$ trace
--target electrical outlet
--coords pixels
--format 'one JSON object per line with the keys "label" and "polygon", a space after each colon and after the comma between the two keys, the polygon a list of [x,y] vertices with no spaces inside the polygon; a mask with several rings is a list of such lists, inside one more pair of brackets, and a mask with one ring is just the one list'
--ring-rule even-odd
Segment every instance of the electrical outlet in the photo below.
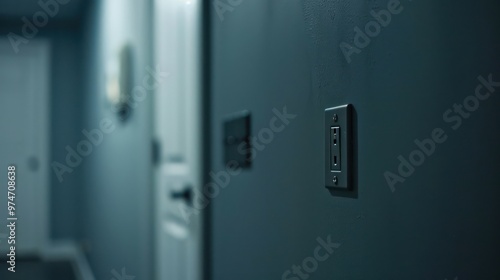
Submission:
{"label": "electrical outlet", "polygon": [[340,149],[341,145],[340,140],[340,127],[338,126],[332,126],[330,130],[330,144],[331,154],[330,158],[331,162],[330,165],[330,169],[333,170],[340,171],[341,169],[341,156]]}
{"label": "electrical outlet", "polygon": [[353,143],[352,134],[352,105],[348,104],[340,106],[326,109],[325,114],[325,185],[328,189],[347,190],[352,190],[352,147]]}

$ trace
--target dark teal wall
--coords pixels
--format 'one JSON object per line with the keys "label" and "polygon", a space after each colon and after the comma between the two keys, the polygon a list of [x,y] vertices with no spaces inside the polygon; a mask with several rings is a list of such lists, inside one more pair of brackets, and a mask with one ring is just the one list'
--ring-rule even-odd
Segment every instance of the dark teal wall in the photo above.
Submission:
{"label": "dark teal wall", "polygon": [[[455,130],[442,114],[474,93],[480,76],[486,77],[492,72],[494,81],[500,81],[500,34],[499,5],[493,1],[401,1],[402,11],[358,54],[353,54],[351,63],[347,62],[339,46],[343,42],[353,45],[354,27],[364,28],[372,18],[369,11],[387,9],[387,1],[244,0],[220,20],[215,10],[211,9],[212,53],[212,151],[211,170],[223,170],[222,119],[229,114],[246,109],[252,111],[252,133],[257,136],[261,129],[269,126],[273,108],[287,107],[288,112],[297,115],[283,131],[275,134],[273,140],[259,151],[251,169],[231,178],[230,184],[211,201],[213,222],[212,259],[213,279],[280,279],[287,270],[313,255],[319,237],[341,244],[328,259],[320,263],[309,279],[467,279],[499,279],[499,211],[500,179],[497,170],[500,166],[499,124],[500,86]],[[356,156],[358,198],[332,197],[324,187],[323,164],[323,109],[347,103],[354,104],[357,131]],[[392,192],[383,174],[387,171],[398,174],[399,154],[406,158],[417,148],[413,141],[429,138],[434,128],[441,128],[448,137],[403,183],[397,183]],[[281,279],[297,279],[290,274]]]}

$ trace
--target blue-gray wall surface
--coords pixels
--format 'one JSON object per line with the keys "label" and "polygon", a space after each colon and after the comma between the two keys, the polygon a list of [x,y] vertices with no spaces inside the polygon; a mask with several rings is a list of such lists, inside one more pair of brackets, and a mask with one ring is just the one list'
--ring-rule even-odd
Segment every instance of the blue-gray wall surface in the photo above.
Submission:
{"label": "blue-gray wall surface", "polygon": [[[65,158],[67,154],[65,147],[69,145],[74,147],[81,139],[82,105],[82,88],[81,47],[81,27],[78,20],[61,20],[57,16],[37,33],[33,40],[48,40],[50,44],[50,80],[49,103],[51,108],[50,123],[50,162],[65,163]],[[78,170],[63,175],[63,180],[59,181],[55,173],[50,169],[50,235],[53,240],[73,240],[79,236],[80,230],[81,191],[82,187],[81,178],[82,173]],[[22,28],[21,16],[2,19],[0,33],[6,35],[10,32],[19,33]],[[19,47],[19,55],[23,55],[23,43]]]}
{"label": "blue-gray wall surface", "polygon": [[[51,103],[51,131],[51,146],[52,160],[61,163],[65,163],[67,153],[66,146],[74,147],[81,139],[81,129],[83,108],[82,103],[82,64],[81,37],[81,27],[77,24],[65,24],[50,33],[52,58],[51,85],[52,90]],[[84,173],[80,170],[76,169],[71,173],[63,174],[63,181],[59,181],[55,173],[51,171],[51,225],[52,239],[59,240],[63,239],[72,240],[79,238],[82,229],[81,216],[81,197],[83,185],[81,180]]]}
{"label": "blue-gray wall surface", "polygon": [[[500,81],[500,5],[494,1],[461,1],[402,0],[391,20],[359,53],[353,53],[349,64],[340,47],[342,41],[354,47],[355,27],[363,29],[373,18],[370,11],[387,10],[388,1],[252,0],[242,2],[219,16],[214,8],[211,12],[211,57],[212,63],[211,111],[212,149],[211,170],[223,170],[222,121],[227,115],[243,110],[252,111],[252,135],[257,136],[261,130],[268,127],[274,108],[296,115],[282,132],[275,133],[270,143],[260,146],[251,168],[234,177],[212,202],[212,279],[457,279],[500,279],[499,259],[500,205],[497,201],[500,194],[500,144],[499,121],[500,87],[463,118],[454,112],[443,115],[456,104],[463,104],[466,99],[472,107],[479,76],[487,77],[491,73],[494,81]],[[354,104],[355,113],[357,198],[333,197],[324,187],[324,109],[348,103]],[[383,174],[388,171],[398,175],[399,155],[407,159],[417,147],[414,141],[429,138],[435,128],[441,128],[447,137],[404,182],[397,182],[392,191]],[[326,241],[328,236],[339,245],[327,260],[318,263],[317,269],[310,273],[294,274],[292,265],[302,266],[305,259],[314,256],[318,236]],[[488,94],[484,86],[480,94]]]}
{"label": "blue-gray wall surface", "polygon": [[84,160],[82,167],[84,171],[83,208],[82,212],[84,228],[82,233],[88,258],[96,279],[113,279],[112,270],[121,273],[123,268],[137,279],[153,279],[152,257],[153,253],[151,181],[152,171],[151,162],[151,91],[145,99],[139,102],[126,121],[122,122],[114,112],[111,105],[106,99],[106,66],[110,59],[109,50],[119,31],[109,29],[110,19],[121,11],[134,12],[125,16],[127,33],[130,37],[129,42],[132,48],[133,77],[131,81],[132,86],[141,85],[143,79],[147,74],[145,65],[150,65],[151,54],[149,41],[150,22],[146,15],[149,1],[132,1],[92,1],[84,21],[85,93],[83,105],[85,109],[83,128],[89,130],[99,128],[101,121],[106,119],[112,122],[114,129],[111,133],[105,133],[102,143],[94,147],[94,152]]}

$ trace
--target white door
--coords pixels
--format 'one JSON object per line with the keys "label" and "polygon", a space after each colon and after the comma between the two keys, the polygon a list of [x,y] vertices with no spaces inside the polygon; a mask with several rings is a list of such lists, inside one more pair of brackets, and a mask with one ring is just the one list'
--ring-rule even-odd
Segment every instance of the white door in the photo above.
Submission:
{"label": "white door", "polygon": [[154,61],[162,71],[169,71],[169,78],[159,86],[155,96],[155,136],[159,143],[160,149],[159,163],[156,172],[155,194],[156,200],[156,262],[156,279],[169,280],[202,280],[202,235],[203,211],[194,211],[189,201],[196,201],[202,184],[201,155],[201,107],[200,44],[201,0],[155,0],[155,52]]}
{"label": "white door", "polygon": [[[48,166],[48,142],[49,128],[48,123],[49,49],[47,41],[32,40],[22,48],[20,52],[16,54],[7,38],[0,38],[0,252],[2,257],[11,245],[7,244],[7,236],[12,235],[7,227],[7,217],[15,217],[16,255],[40,253],[46,243],[48,236]],[[8,199],[7,180],[7,169],[8,165],[14,165],[16,174],[15,204],[15,216],[8,215],[7,206]]]}

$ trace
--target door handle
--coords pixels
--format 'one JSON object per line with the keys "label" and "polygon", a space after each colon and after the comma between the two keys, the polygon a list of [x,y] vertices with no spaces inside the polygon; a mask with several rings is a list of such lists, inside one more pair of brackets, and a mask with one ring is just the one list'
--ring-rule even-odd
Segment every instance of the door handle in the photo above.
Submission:
{"label": "door handle", "polygon": [[181,199],[179,200],[184,200],[186,204],[190,205],[192,204],[193,194],[191,187],[187,187],[182,190],[178,191],[172,191],[171,194],[170,193],[172,199],[176,200]]}

